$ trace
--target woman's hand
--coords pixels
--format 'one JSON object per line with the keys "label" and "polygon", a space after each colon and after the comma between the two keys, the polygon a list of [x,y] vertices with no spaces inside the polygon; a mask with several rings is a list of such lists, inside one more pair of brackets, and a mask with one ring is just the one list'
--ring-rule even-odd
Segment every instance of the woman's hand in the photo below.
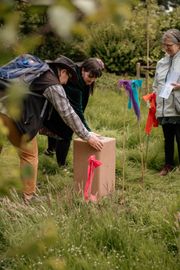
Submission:
{"label": "woman's hand", "polygon": [[103,144],[102,140],[92,133],[91,133],[90,137],[87,142],[88,142],[88,144],[94,148],[99,151],[102,150],[103,146]]}
{"label": "woman's hand", "polygon": [[173,90],[180,90],[180,83],[172,83],[171,85],[173,86]]}

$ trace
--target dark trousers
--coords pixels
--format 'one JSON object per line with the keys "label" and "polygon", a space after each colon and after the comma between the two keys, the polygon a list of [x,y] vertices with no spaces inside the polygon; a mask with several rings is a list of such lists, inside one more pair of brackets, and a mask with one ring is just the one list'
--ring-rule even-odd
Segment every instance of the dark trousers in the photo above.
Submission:
{"label": "dark trousers", "polygon": [[176,137],[176,140],[178,149],[179,163],[180,161],[180,124],[163,124],[162,127],[164,135],[165,141],[164,145],[165,151],[165,163],[170,165],[174,165],[174,142]]}
{"label": "dark trousers", "polygon": [[48,150],[53,152],[54,150],[56,153],[56,157],[58,165],[61,166],[65,165],[67,156],[69,149],[71,141],[70,139],[60,139],[60,140],[49,137],[48,138]]}

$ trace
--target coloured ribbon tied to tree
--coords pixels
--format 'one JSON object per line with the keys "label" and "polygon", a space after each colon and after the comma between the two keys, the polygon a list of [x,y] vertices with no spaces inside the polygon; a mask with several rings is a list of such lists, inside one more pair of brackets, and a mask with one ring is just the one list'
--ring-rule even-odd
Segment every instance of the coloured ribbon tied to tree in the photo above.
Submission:
{"label": "coloured ribbon tied to tree", "polygon": [[94,169],[97,168],[97,167],[102,165],[102,162],[98,160],[96,160],[95,155],[91,155],[88,160],[88,165],[87,178],[84,190],[84,198],[86,201],[90,201],[95,202],[97,201],[97,194],[93,195],[91,189],[92,191],[92,184],[94,176]]}
{"label": "coloured ribbon tied to tree", "polygon": [[133,107],[135,113],[139,122],[140,119],[140,108],[139,95],[138,91],[140,87],[141,89],[142,84],[142,80],[119,80],[119,87],[124,87],[128,94],[128,109],[131,109]]}

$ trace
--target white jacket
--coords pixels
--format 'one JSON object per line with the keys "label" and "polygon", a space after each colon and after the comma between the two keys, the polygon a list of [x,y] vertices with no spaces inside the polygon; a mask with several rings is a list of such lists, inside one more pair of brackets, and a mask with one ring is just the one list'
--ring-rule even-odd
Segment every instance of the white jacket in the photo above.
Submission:
{"label": "white jacket", "polygon": [[180,116],[180,112],[179,114],[175,109],[174,98],[174,94],[180,101],[180,90],[172,91],[168,99],[163,98],[159,96],[160,92],[163,88],[165,86],[165,82],[167,74],[167,73],[171,73],[175,72],[179,74],[178,80],[176,82],[180,83],[180,51],[173,56],[173,58],[168,55],[167,55],[163,58],[157,63],[155,76],[153,84],[153,89],[156,93],[156,105],[157,103],[156,112],[156,117],[169,117]]}

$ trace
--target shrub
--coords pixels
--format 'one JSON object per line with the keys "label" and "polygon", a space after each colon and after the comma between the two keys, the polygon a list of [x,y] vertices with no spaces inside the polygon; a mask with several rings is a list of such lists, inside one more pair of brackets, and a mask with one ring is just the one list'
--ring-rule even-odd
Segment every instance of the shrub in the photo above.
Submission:
{"label": "shrub", "polygon": [[37,47],[33,53],[39,56],[40,58],[45,59],[54,59],[61,55],[64,55],[70,58],[75,61],[81,61],[85,58],[86,58],[85,52],[82,51],[80,45],[74,40],[75,41],[70,40],[72,41],[67,40],[67,41],[61,39],[54,34],[53,33],[50,33],[46,34],[42,43],[38,48]]}
{"label": "shrub", "polygon": [[134,44],[124,36],[122,29],[118,26],[114,24],[105,23],[98,26],[92,26],[89,37],[85,43],[85,49],[89,55],[97,56],[101,58],[104,62],[108,71],[118,74],[124,73],[130,70],[130,63],[129,59],[131,59],[134,48]]}

